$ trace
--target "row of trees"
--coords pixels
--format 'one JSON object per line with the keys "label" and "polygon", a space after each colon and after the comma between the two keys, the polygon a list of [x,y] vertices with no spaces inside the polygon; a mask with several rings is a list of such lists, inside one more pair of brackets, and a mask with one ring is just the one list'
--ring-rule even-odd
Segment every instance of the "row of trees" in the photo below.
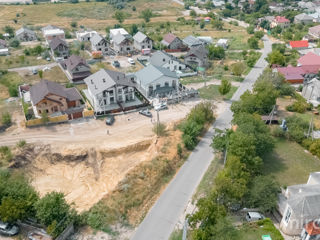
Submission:
{"label": "row of trees", "polygon": [[[194,214],[190,216],[190,225],[192,229],[193,239],[237,239],[240,232],[231,225],[226,218],[228,211],[237,209],[241,206],[258,208],[264,212],[271,211],[276,205],[279,188],[278,184],[274,180],[267,176],[262,175],[263,160],[263,156],[274,148],[274,142],[270,130],[261,119],[260,114],[268,113],[272,108],[280,91],[279,90],[280,86],[276,86],[277,83],[285,84],[267,70],[258,80],[255,85],[252,93],[247,92],[242,96],[240,100],[232,104],[232,109],[234,116],[232,123],[235,127],[234,130],[221,131],[217,130],[212,145],[213,149],[218,152],[224,152],[227,148],[227,155],[225,167],[222,171],[220,171],[214,181],[214,189],[206,196],[198,201],[197,205],[198,209]],[[220,235],[227,232],[227,235]]]}
{"label": "row of trees", "polygon": [[79,222],[79,218],[75,210],[66,202],[63,194],[56,192],[47,193],[44,197],[40,198],[39,194],[33,188],[25,177],[19,174],[3,170],[0,170],[0,217],[2,221],[13,223],[20,219],[22,221],[29,218],[35,219],[40,223],[47,227],[47,232],[54,237],[58,236],[70,222]]}
{"label": "row of trees", "polygon": [[[116,10],[113,16],[120,24],[123,23],[128,16],[128,13],[125,12],[120,10]],[[146,10],[141,11],[140,18],[144,19],[145,23],[150,22],[150,20],[154,15],[152,11],[153,10],[148,9],[144,9]]]}

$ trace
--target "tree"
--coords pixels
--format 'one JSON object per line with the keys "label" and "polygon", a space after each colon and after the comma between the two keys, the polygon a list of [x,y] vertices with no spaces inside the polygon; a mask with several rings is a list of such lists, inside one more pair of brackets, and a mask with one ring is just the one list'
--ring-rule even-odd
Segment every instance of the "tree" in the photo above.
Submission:
{"label": "tree", "polygon": [[208,56],[210,60],[217,59],[221,59],[225,58],[225,50],[224,48],[219,46],[215,47],[214,45],[209,45],[208,48]]}
{"label": "tree", "polygon": [[10,38],[14,37],[14,28],[8,25],[6,25],[3,29],[6,34],[7,32],[10,36]]}
{"label": "tree", "polygon": [[1,117],[1,123],[5,126],[10,126],[12,122],[10,113],[8,112],[4,112]]}
{"label": "tree", "polygon": [[272,178],[268,176],[258,176],[253,179],[251,186],[249,188],[250,190],[246,198],[246,202],[247,202],[249,207],[258,208],[259,208],[260,211],[265,212],[269,212],[275,209],[277,205],[278,195],[278,193],[280,189],[278,183]]}
{"label": "tree", "polygon": [[202,29],[205,27],[205,23],[203,19],[200,21],[200,26],[199,24],[201,30]]}
{"label": "tree", "polygon": [[192,11],[191,9],[189,15],[192,17],[196,17],[197,15],[197,14],[193,8]]}
{"label": "tree", "polygon": [[11,40],[9,44],[10,46],[11,47],[16,48],[20,46],[20,41],[18,39],[14,39],[12,40]]}
{"label": "tree", "polygon": [[38,73],[40,79],[44,78],[43,77],[43,71],[41,70],[39,70]]}
{"label": "tree", "polygon": [[252,37],[248,39],[248,44],[251,49],[258,49],[259,47],[258,43],[258,39],[254,37]]}
{"label": "tree", "polygon": [[221,85],[219,87],[219,93],[224,96],[225,95],[230,92],[231,88],[231,84],[228,80],[224,79],[221,81]]}
{"label": "tree", "polygon": [[241,76],[245,69],[245,65],[241,62],[236,62],[238,63],[233,63],[231,66],[231,70],[233,74],[237,76]]}
{"label": "tree", "polygon": [[258,39],[260,39],[264,36],[264,32],[260,31],[258,31],[254,33],[254,37]]}
{"label": "tree", "polygon": [[71,22],[70,26],[73,28],[76,28],[77,26],[77,22]]}
{"label": "tree", "polygon": [[132,36],[134,36],[139,30],[138,31],[138,26],[136,24],[132,24],[130,27],[129,31]]}
{"label": "tree", "polygon": [[221,30],[223,29],[224,24],[221,20],[217,19],[213,21],[212,22],[212,26],[214,29]]}
{"label": "tree", "polygon": [[140,17],[144,19],[146,21],[144,22],[149,22],[151,17],[153,16],[152,10],[148,9],[146,9],[142,11]]}
{"label": "tree", "polygon": [[254,32],[254,26],[253,25],[249,25],[251,26],[247,27],[247,29],[246,29],[248,34],[253,34]]}
{"label": "tree", "polygon": [[268,54],[268,55],[266,59],[270,65],[276,64],[279,65],[284,66],[286,62],[285,56],[279,51],[277,50],[275,50]]}
{"label": "tree", "polygon": [[122,11],[118,10],[114,13],[113,18],[115,18],[120,24],[123,23],[126,17],[125,13]]}

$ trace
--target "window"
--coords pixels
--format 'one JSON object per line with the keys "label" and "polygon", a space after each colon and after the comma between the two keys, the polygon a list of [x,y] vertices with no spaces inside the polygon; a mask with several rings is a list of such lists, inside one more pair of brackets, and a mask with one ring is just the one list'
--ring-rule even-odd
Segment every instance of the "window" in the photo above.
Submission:
{"label": "window", "polygon": [[114,92],[112,91],[114,90],[110,90],[109,94],[111,95],[109,96],[112,96]]}
{"label": "window", "polygon": [[110,103],[114,103],[114,97],[111,97],[110,99]]}
{"label": "window", "polygon": [[163,62],[165,62],[165,59],[163,57]]}
{"label": "window", "polygon": [[41,114],[41,110],[38,110],[38,113]]}
{"label": "window", "polygon": [[103,77],[103,83],[107,82],[106,81]]}
{"label": "window", "polygon": [[169,87],[169,83],[167,82],[165,82],[165,87]]}
{"label": "window", "polygon": [[106,99],[104,99],[104,105],[108,104],[107,103]]}
{"label": "window", "polygon": [[118,101],[121,102],[122,102],[122,96],[121,94],[118,98]]}
{"label": "window", "polygon": [[157,84],[156,87],[156,89],[159,89],[160,88],[160,84]]}
{"label": "window", "polygon": [[45,113],[49,113],[48,109],[44,110],[47,112]]}
{"label": "window", "polygon": [[122,89],[120,89],[122,88],[118,89],[118,93],[121,94],[122,93]]}
{"label": "window", "polygon": [[288,207],[286,212],[285,219],[285,223],[288,224],[292,213],[292,211],[290,207]]}

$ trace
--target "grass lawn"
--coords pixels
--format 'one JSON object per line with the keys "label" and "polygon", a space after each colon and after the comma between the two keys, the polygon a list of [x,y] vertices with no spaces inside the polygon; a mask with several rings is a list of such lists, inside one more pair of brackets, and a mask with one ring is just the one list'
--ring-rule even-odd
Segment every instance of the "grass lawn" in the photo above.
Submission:
{"label": "grass lawn", "polygon": [[47,64],[48,62],[42,58],[38,60],[37,57],[33,56],[26,56],[23,55],[19,56],[1,56],[0,59],[0,69],[4,70],[10,68],[16,68],[28,66],[40,65]]}
{"label": "grass lawn", "polygon": [[297,184],[302,184],[307,182],[310,172],[320,171],[320,160],[316,157],[309,153],[305,151],[305,149],[298,144],[287,140],[281,140],[277,139],[275,143],[275,148],[272,153],[268,154],[264,157],[264,168],[263,170],[264,174],[271,175],[279,182],[281,186],[285,186]]}
{"label": "grass lawn", "polygon": [[[54,66],[56,67],[51,68],[51,70],[43,72],[43,79],[49,80],[50,81],[62,83],[66,83],[69,82],[69,81],[66,76],[63,72],[59,66]],[[23,76],[23,81],[26,83],[30,84],[34,84],[40,81],[40,78],[38,74],[34,75],[28,75],[30,74]]]}
{"label": "grass lawn", "polygon": [[232,86],[230,92],[224,96],[222,96],[219,92],[219,85],[210,85],[199,89],[200,97],[204,99],[210,100],[214,100],[231,99],[232,96],[237,89],[237,87]]}

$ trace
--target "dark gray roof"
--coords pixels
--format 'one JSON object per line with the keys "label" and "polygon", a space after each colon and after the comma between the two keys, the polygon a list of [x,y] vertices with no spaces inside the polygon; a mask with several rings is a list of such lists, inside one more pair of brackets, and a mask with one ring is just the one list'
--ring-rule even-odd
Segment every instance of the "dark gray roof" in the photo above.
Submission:
{"label": "dark gray roof", "polygon": [[96,45],[103,40],[105,40],[100,34],[96,34],[90,39],[92,40],[90,40],[93,45]]}
{"label": "dark gray roof", "polygon": [[60,45],[62,44],[63,45],[67,47],[68,47],[68,46],[67,42],[59,38],[55,37],[55,39],[54,37],[50,43],[50,48],[54,50],[55,49]]}
{"label": "dark gray roof", "polygon": [[133,39],[139,43],[143,42],[147,37],[145,34],[139,31],[139,32],[136,33],[133,37]]}
{"label": "dark gray roof", "polygon": [[23,28],[18,29],[15,34],[18,35],[23,34],[21,33],[26,33],[30,34],[35,35],[35,32],[29,29],[25,28],[21,27]]}
{"label": "dark gray roof", "polygon": [[[164,51],[160,51],[158,50],[157,52],[153,53],[149,60],[150,63],[155,66],[160,66],[160,67],[169,62],[169,60],[173,60],[178,62],[182,64],[184,64],[176,57]],[[165,61],[162,60],[165,59]]]}
{"label": "dark gray roof", "polygon": [[198,58],[202,60],[204,60],[206,57],[207,59],[208,51],[203,45],[193,48],[191,48],[187,54],[184,56],[187,57],[193,55]]}
{"label": "dark gray roof", "polygon": [[148,65],[148,66],[135,73],[136,78],[142,83],[142,84],[147,85],[153,82],[162,77],[177,78],[178,78],[176,72],[173,72],[166,68],[155,66],[151,64]]}
{"label": "dark gray roof", "polygon": [[187,37],[183,39],[183,41],[186,45],[190,47],[199,46],[204,44],[203,41],[202,41],[199,39],[191,35],[187,36]]}
{"label": "dark gray roof", "polygon": [[48,94],[52,94],[63,97],[70,101],[78,100],[82,99],[81,95],[80,94],[77,90],[76,88],[66,88],[58,83],[49,81],[47,80],[41,80],[40,82],[32,86],[30,90],[30,94],[33,104],[37,104],[38,103],[45,98]]}
{"label": "dark gray roof", "polygon": [[103,69],[102,69],[97,72],[84,79],[84,81],[90,90],[94,95],[98,94],[116,85],[129,86],[135,87],[134,86],[134,85],[128,78],[127,79],[125,74],[120,72]]}
{"label": "dark gray roof", "polygon": [[124,40],[128,40],[132,41],[132,39],[131,35],[123,35],[120,33],[119,33],[113,37],[113,41],[117,44],[121,44]]}
{"label": "dark gray roof", "polygon": [[86,67],[90,67],[89,66],[86,62],[86,60],[79,56],[73,55],[69,57],[65,62],[67,69],[71,71],[72,70],[76,67],[80,65],[85,65]]}

